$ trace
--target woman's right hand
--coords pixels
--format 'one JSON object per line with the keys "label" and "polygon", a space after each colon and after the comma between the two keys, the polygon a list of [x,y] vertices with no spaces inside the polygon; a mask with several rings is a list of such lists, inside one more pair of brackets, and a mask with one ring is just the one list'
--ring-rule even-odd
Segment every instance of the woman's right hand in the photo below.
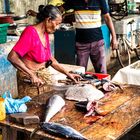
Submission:
{"label": "woman's right hand", "polygon": [[68,72],[67,76],[76,83],[78,83],[79,80],[83,79],[79,74],[69,73]]}
{"label": "woman's right hand", "polygon": [[32,75],[31,76],[31,82],[35,85],[39,87],[40,86],[44,84],[45,82],[34,74]]}

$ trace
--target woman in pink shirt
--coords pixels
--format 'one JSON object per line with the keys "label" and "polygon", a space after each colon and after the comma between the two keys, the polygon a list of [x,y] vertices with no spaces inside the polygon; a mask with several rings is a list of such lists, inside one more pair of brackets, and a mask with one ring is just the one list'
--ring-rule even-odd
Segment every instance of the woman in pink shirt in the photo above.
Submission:
{"label": "woman in pink shirt", "polygon": [[[44,87],[46,86],[44,85],[51,84],[51,75],[50,75],[45,67],[49,62],[53,68],[66,75],[71,79],[77,82],[76,79],[81,77],[78,75],[71,74],[61,66],[51,54],[48,34],[53,33],[58,27],[62,20],[61,12],[54,6],[50,5],[46,5],[48,6],[40,6],[39,9],[37,16],[38,23],[34,25],[31,25],[25,28],[25,29],[21,35],[20,38],[9,54],[8,56],[8,60],[18,69],[17,75],[18,81],[18,89],[19,97],[24,97],[22,96],[28,95],[32,97],[36,95],[37,92],[35,87],[40,87],[38,86],[43,85],[44,92],[45,92],[45,88],[48,88],[46,90],[48,91],[49,86]],[[23,84],[23,81],[29,79],[33,84],[30,85],[28,82],[28,84],[24,82]],[[35,86],[32,85],[34,84]],[[32,90],[35,89],[34,91]]]}

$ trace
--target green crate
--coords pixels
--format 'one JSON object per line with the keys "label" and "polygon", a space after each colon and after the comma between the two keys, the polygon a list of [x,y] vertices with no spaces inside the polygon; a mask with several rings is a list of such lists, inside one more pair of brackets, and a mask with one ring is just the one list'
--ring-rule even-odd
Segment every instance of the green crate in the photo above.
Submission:
{"label": "green crate", "polygon": [[0,24],[0,44],[5,43],[6,43],[7,39],[7,32],[9,24],[10,23],[6,23],[4,24]]}

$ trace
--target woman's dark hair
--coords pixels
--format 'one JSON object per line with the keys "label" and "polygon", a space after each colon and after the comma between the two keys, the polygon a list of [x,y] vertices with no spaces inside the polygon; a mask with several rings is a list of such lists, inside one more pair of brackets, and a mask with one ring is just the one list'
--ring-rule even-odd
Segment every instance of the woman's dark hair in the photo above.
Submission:
{"label": "woman's dark hair", "polygon": [[42,21],[46,19],[44,18],[49,18],[50,16],[51,20],[54,20],[55,19],[59,16],[57,15],[62,15],[58,8],[57,7],[52,5],[48,5],[44,6],[45,5],[40,5],[38,8],[39,13],[38,11],[37,16],[38,22],[42,22]]}

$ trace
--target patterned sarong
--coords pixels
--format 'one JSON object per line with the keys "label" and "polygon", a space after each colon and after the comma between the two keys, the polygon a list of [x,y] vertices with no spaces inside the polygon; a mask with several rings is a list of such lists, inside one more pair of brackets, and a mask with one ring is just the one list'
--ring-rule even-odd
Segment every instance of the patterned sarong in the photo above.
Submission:
{"label": "patterned sarong", "polygon": [[44,82],[45,80],[45,84],[39,87],[39,88],[31,83],[25,82],[24,79],[29,79],[29,76],[28,76],[23,72],[19,70],[17,71],[17,75],[18,91],[18,97],[23,98],[21,97],[28,96],[33,97],[38,95],[39,94],[45,93],[51,91],[52,89],[52,87],[48,85],[52,85],[54,81],[53,80],[52,75],[50,73],[48,69],[44,68],[43,68],[41,69],[40,69],[35,72],[37,76],[43,80]]}

